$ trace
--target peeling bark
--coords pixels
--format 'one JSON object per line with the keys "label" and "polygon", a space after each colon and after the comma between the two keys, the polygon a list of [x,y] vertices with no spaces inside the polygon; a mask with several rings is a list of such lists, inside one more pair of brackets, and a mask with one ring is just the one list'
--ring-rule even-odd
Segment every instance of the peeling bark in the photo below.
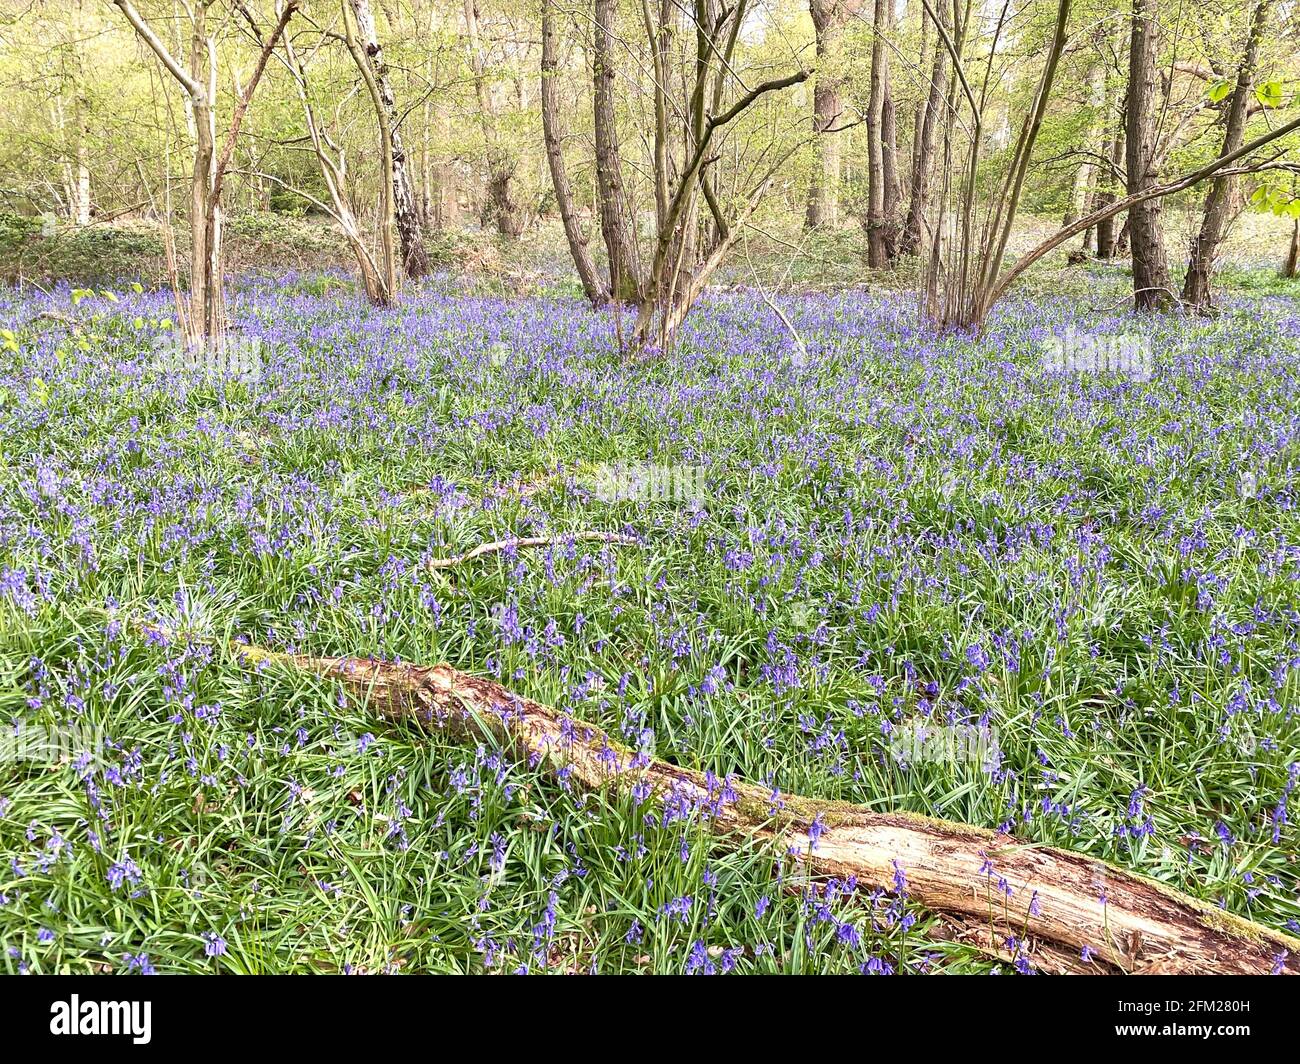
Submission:
{"label": "peeling bark", "polygon": [[400,119],[390,81],[388,69],[378,38],[374,18],[367,0],[350,0],[362,46],[370,64],[376,86],[385,111],[391,144],[393,203],[393,212],[401,246],[401,254],[405,275],[415,280],[428,274],[431,266],[424,244],[415,193],[411,182],[402,138],[398,127]]}
{"label": "peeling bark", "polygon": [[[1064,970],[1082,970],[1074,959],[1086,946],[1100,962],[1126,972],[1254,974],[1293,969],[1300,952],[1300,939],[1258,925],[1111,864],[1052,847],[1032,845],[983,829],[907,813],[872,812],[852,804],[775,794],[768,789],[683,768],[625,749],[599,729],[451,667],[383,663],[354,658],[318,658],[279,654],[255,646],[235,645],[246,664],[277,664],[340,682],[356,698],[391,719],[409,717],[471,739],[489,734],[521,761],[539,766],[584,789],[596,791],[643,782],[657,795],[685,801],[704,812],[711,830],[722,836],[771,842],[796,852],[810,874],[855,879],[863,887],[894,890],[901,871],[909,898],[937,914],[951,914],[967,927],[979,920],[995,936],[1012,934],[1038,941]],[[998,879],[1013,890],[1008,900],[998,893]]]}

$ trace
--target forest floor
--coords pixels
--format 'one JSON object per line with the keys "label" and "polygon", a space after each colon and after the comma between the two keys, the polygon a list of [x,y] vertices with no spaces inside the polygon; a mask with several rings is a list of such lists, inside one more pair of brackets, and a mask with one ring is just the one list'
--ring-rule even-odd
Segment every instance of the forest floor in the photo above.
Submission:
{"label": "forest floor", "polygon": [[[241,340],[218,366],[176,354],[171,294],[130,288],[0,292],[0,715],[12,728],[0,755],[0,966],[9,971],[964,971],[1035,966],[1025,955],[998,961],[934,936],[934,919],[901,895],[809,887],[769,845],[716,841],[698,821],[638,795],[586,797],[494,748],[375,719],[328,681],[244,663],[231,640],[294,652],[450,663],[573,715],[665,760],[795,793],[938,815],[1113,861],[1272,927],[1300,930],[1294,791],[1300,779],[1300,328],[1295,285],[1239,268],[1216,318],[1129,316],[1120,271],[1089,267],[1045,277],[999,308],[982,337],[938,335],[919,324],[906,291],[776,294],[797,338],[753,289],[716,291],[689,320],[671,358],[631,364],[616,353],[616,320],[560,293],[507,298],[440,281],[407,293],[395,311],[369,309],[350,285],[311,273],[245,281],[229,295]],[[619,533],[636,544],[573,541],[430,567],[493,540],[584,531]],[[1053,338],[1096,351],[1125,336],[1119,368],[1061,368]],[[945,750],[908,743],[920,723],[961,740]],[[1016,895],[990,904],[1023,911],[1034,899]]]}

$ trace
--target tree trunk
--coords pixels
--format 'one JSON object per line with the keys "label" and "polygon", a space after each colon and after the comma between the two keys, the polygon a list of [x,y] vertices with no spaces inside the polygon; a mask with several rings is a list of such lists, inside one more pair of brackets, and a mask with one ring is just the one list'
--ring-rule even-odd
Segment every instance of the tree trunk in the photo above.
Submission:
{"label": "tree trunk", "polygon": [[515,197],[512,184],[518,165],[518,159],[501,140],[496,127],[497,105],[487,74],[487,63],[482,50],[478,17],[477,0],[465,0],[464,8],[472,72],[478,101],[478,115],[486,147],[486,159],[488,172],[487,195],[484,207],[484,221],[492,220],[500,235],[513,239],[522,234],[527,220]]}
{"label": "tree trunk", "polygon": [[168,268],[187,344],[222,342],[225,314],[221,260],[222,215],[221,206],[222,183],[235,149],[241,122],[273,48],[297,8],[298,0],[292,0],[284,6],[273,34],[264,42],[255,71],[246,90],[240,91],[222,154],[217,156],[215,114],[217,95],[216,40],[207,34],[206,3],[187,7],[191,31],[187,71],[128,0],[113,0],[135,30],[186,92],[186,114],[195,142],[190,201],[191,261],[188,310],[180,294],[172,252],[171,231],[164,238]]}
{"label": "tree trunk", "polygon": [[540,89],[543,135],[558,210],[562,220],[568,245],[588,300],[595,306],[604,303],[608,297],[591,258],[586,236],[582,233],[575,210],[562,151],[562,141],[559,125],[559,109],[555,82],[558,72],[558,63],[552,5],[554,0],[542,0],[541,13],[542,52]]}
{"label": "tree trunk", "polygon": [[[1211,300],[1210,278],[1215,256],[1229,221],[1232,196],[1236,183],[1232,176],[1215,178],[1206,197],[1201,228],[1193,243],[1182,294],[1183,302],[1199,309],[1208,307]],[[1253,88],[1252,82],[1260,45],[1268,15],[1269,0],[1258,0],[1226,116],[1224,140],[1220,155],[1228,154],[1243,145],[1248,115],[1248,104]]]}
{"label": "tree trunk", "polygon": [[[923,121],[928,99],[928,85],[918,96],[913,115],[911,135],[912,141],[909,150],[909,165],[906,185],[910,188],[916,165],[920,153]],[[928,65],[931,47],[929,39],[929,18],[922,4],[912,5],[917,9],[919,28],[919,35],[916,70],[923,77]],[[942,47],[942,41],[936,40],[937,46]]]}
{"label": "tree trunk", "polygon": [[[1158,0],[1133,0],[1130,46],[1129,86],[1126,113],[1126,143],[1127,189],[1131,196],[1160,183],[1156,162],[1156,63],[1159,47]],[[1135,306],[1141,310],[1162,309],[1171,302],[1170,276],[1161,227],[1162,199],[1152,198],[1135,204],[1129,209],[1127,226],[1132,250],[1132,266]]]}
{"label": "tree trunk", "polygon": [[[1093,113],[1084,130],[1083,141],[1083,150],[1090,153],[1103,134],[1106,100],[1105,66],[1098,58],[1090,68],[1088,76],[1089,94],[1089,105]],[[1094,160],[1086,156],[1077,169],[1063,224],[1068,226],[1088,212],[1088,202],[1098,168]],[[1085,234],[1085,247],[1087,243],[1087,234]]]}
{"label": "tree trunk", "polygon": [[190,210],[191,248],[189,323],[190,341],[219,337],[224,325],[220,306],[222,281],[221,256],[222,213],[220,203],[213,200],[213,188],[216,180],[215,67],[212,58],[213,43],[207,36],[205,6],[195,4],[189,68],[190,77],[203,90],[190,96],[195,138]]}
{"label": "tree trunk", "polygon": [[485,216],[491,220],[500,235],[513,239],[519,237],[526,227],[527,219],[524,212],[514,196],[512,185],[517,165],[515,159],[489,153],[486,207]]}
{"label": "tree trunk", "polygon": [[417,279],[428,274],[431,267],[424,243],[418,208],[399,128],[400,118],[396,106],[386,62],[378,40],[376,26],[368,0],[349,0],[357,25],[362,47],[371,64],[371,68],[388,121],[392,160],[393,212],[400,243],[404,272],[409,278]]}
{"label": "tree trunk", "polygon": [[[436,209],[439,229],[456,230],[461,226],[460,183],[454,159],[449,147],[444,147],[441,161],[436,165],[437,181],[437,192]],[[453,141],[453,128],[450,114],[446,106],[439,104],[436,109],[439,134],[444,145],[451,145]]]}
{"label": "tree trunk", "polygon": [[886,158],[886,119],[888,88],[888,60],[883,37],[892,0],[874,0],[869,103],[866,123],[868,140],[868,212],[867,216],[868,266],[876,270],[890,266],[891,239],[889,233],[890,220],[887,213],[890,201],[887,189],[891,174]]}
{"label": "tree trunk", "polygon": [[[392,306],[398,283],[398,276],[385,197],[385,205],[377,258],[366,245],[353,205],[349,198],[345,151],[339,151],[336,159],[331,156],[331,143],[318,123],[308,90],[306,77],[292,40],[286,37],[284,45],[286,67],[294,83],[303,113],[307,133],[317,159],[330,201],[330,205],[319,204],[333,215],[354,255],[367,298],[372,304],[383,307]],[[384,189],[391,187],[387,178],[388,166],[385,161],[382,180]],[[386,160],[389,152],[380,146]]]}
{"label": "tree trunk", "polygon": [[1293,225],[1293,230],[1288,255],[1282,271],[1282,276],[1289,279],[1294,279],[1300,266],[1300,220],[1296,220]]}
{"label": "tree trunk", "polygon": [[[854,881],[863,889],[901,890],[922,908],[980,923],[997,942],[1011,936],[1050,947],[1048,954],[1066,971],[1268,974],[1300,952],[1300,940],[1254,923],[1097,858],[1045,846],[1030,845],[987,830],[914,814],[874,811],[847,803],[773,793],[772,788],[717,777],[628,751],[590,722],[577,725],[567,715],[446,665],[432,667],[350,658],[314,658],[276,653],[238,643],[231,648],[249,667],[268,664],[322,676],[340,684],[354,699],[387,718],[409,717],[478,742],[486,732],[519,762],[538,765],[570,784],[598,794],[640,787],[646,796],[691,806],[709,830],[724,839],[774,844],[780,853],[792,855],[805,873]],[[1005,882],[1011,906],[989,905],[989,892]]]}
{"label": "tree trunk", "polygon": [[833,131],[838,124],[842,111],[841,87],[843,78],[827,67],[832,67],[838,55],[844,20],[848,12],[846,4],[833,0],[810,0],[809,8],[815,31],[817,64],[817,73],[813,91],[813,130],[817,137],[816,141],[818,157],[813,171],[805,217],[805,227],[833,229],[838,225],[838,192],[841,175],[841,144],[839,134]]}
{"label": "tree trunk", "polygon": [[[911,255],[920,253],[924,234],[934,156],[935,136],[941,115],[947,86],[948,57],[941,35],[936,32],[935,53],[923,115],[918,115],[919,136],[911,173],[909,206],[900,241],[899,249],[902,254]],[[941,2],[937,5],[940,25],[947,28],[947,5]]]}
{"label": "tree trunk", "polygon": [[87,160],[87,144],[90,134],[90,125],[87,113],[87,102],[79,96],[76,109],[76,138],[75,151],[76,177],[74,203],[74,221],[79,226],[90,225],[92,204],[91,193],[91,175]]}
{"label": "tree trunk", "polygon": [[[1117,181],[1116,173],[1123,164],[1125,157],[1125,140],[1122,119],[1117,119],[1117,125],[1113,128],[1108,145],[1111,168],[1103,177],[1097,197],[1096,209],[1102,209],[1115,201]],[[1113,216],[1104,219],[1095,226],[1096,238],[1096,252],[1098,259],[1108,260],[1117,256],[1116,232],[1115,227],[1116,220]]]}
{"label": "tree trunk", "polygon": [[611,297],[620,302],[637,302],[640,296],[641,284],[636,242],[631,227],[633,221],[624,190],[614,100],[615,63],[614,55],[616,0],[594,0],[593,79],[595,162],[602,232],[609,260]]}
{"label": "tree trunk", "polygon": [[[892,265],[898,254],[902,214],[902,184],[898,159],[896,109],[892,92],[888,47],[884,46],[881,51],[884,62],[882,74],[881,122],[883,185],[883,211],[885,223],[885,245],[888,261]],[[894,0],[885,0],[883,32],[887,35],[892,34],[894,27]]]}
{"label": "tree trunk", "polygon": [[[435,192],[431,151],[433,108],[432,93],[425,100],[421,108],[422,118],[419,157],[419,175],[420,179],[419,212],[422,227],[426,230],[438,228],[435,206]],[[430,83],[434,83],[434,71],[431,55],[426,65],[426,76]]]}

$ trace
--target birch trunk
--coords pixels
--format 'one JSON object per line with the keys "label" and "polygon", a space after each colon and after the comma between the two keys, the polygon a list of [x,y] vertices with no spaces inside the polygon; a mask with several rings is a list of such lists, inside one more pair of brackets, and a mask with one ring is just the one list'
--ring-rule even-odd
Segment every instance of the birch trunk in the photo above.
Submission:
{"label": "birch trunk", "polygon": [[386,61],[378,38],[375,21],[368,0],[349,0],[356,22],[362,48],[369,61],[372,73],[387,120],[392,162],[393,214],[400,244],[403,268],[407,277],[417,279],[428,274],[431,268],[424,242],[417,203],[399,125],[400,121]]}

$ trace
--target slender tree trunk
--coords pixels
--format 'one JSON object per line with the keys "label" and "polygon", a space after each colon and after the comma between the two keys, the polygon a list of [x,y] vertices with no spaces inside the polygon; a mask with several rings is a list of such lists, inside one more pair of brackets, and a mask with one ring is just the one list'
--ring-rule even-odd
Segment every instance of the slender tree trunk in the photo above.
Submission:
{"label": "slender tree trunk", "polygon": [[1294,279],[1300,269],[1300,220],[1296,220],[1293,224],[1293,230],[1287,258],[1283,267],[1282,276],[1289,279]]}
{"label": "slender tree trunk", "polygon": [[593,263],[585,236],[578,223],[562,152],[562,141],[559,129],[559,108],[555,83],[558,71],[558,63],[552,5],[554,0],[542,0],[541,13],[542,52],[541,61],[541,106],[544,141],[558,209],[563,223],[568,245],[587,297],[594,307],[602,304],[608,297]]}
{"label": "slender tree trunk", "polygon": [[890,174],[886,161],[885,116],[888,91],[888,60],[883,37],[892,0],[874,0],[869,103],[866,123],[868,139],[868,212],[867,217],[868,265],[874,269],[887,268],[890,263],[889,219],[887,213],[890,198],[887,190]]}
{"label": "slender tree trunk", "polygon": [[[1184,302],[1198,308],[1206,308],[1211,302],[1210,278],[1214,260],[1228,223],[1236,180],[1231,176],[1215,178],[1206,197],[1201,228],[1193,243],[1182,295]],[[1230,98],[1221,156],[1234,151],[1243,144],[1248,115],[1247,111],[1258,54],[1268,15],[1269,0],[1258,0],[1254,13],[1237,79]]]}
{"label": "slender tree trunk", "polygon": [[[445,230],[456,230],[461,223],[459,188],[459,178],[454,159],[449,154],[449,149],[444,148],[443,157],[436,167],[437,177],[437,203],[436,208],[439,227]],[[439,104],[436,109],[438,127],[441,141],[446,145],[453,143],[453,131],[451,117],[446,106]]]}
{"label": "slender tree trunk", "polygon": [[[1122,167],[1125,159],[1125,138],[1122,118],[1117,115],[1116,122],[1107,145],[1111,168],[1103,175],[1097,197],[1096,209],[1102,209],[1115,201],[1118,180],[1117,173]],[[1098,259],[1107,260],[1114,258],[1117,254],[1116,229],[1116,220],[1113,216],[1104,219],[1095,226],[1096,238],[1096,252]]]}
{"label": "slender tree trunk", "polygon": [[190,95],[189,104],[192,111],[195,139],[190,208],[191,249],[189,330],[193,339],[219,337],[223,327],[221,301],[221,249],[222,213],[219,202],[213,202],[213,188],[216,177],[215,77],[214,44],[207,36],[205,6],[195,3],[189,62],[190,78],[204,90]]}
{"label": "slender tree trunk", "polygon": [[891,93],[886,92],[882,112],[882,157],[884,181],[884,210],[885,228],[884,232],[886,252],[889,263],[893,263],[898,254],[901,233],[902,197],[902,184],[898,166],[898,154],[896,146],[896,112]]}
{"label": "slender tree trunk", "polygon": [[[392,304],[398,281],[397,270],[387,208],[383,212],[384,216],[379,245],[379,259],[366,245],[356,213],[349,196],[345,153],[338,150],[336,158],[331,155],[332,143],[318,123],[308,90],[306,76],[291,38],[286,37],[284,44],[285,65],[293,81],[300,103],[308,136],[318,161],[330,203],[319,205],[331,214],[339,226],[355,258],[368,300],[374,305],[388,307]],[[385,164],[383,187],[388,190],[387,168]]]}
{"label": "slender tree trunk", "polygon": [[[1105,66],[1098,58],[1090,67],[1088,76],[1089,94],[1089,105],[1094,113],[1083,131],[1083,150],[1091,153],[1102,135],[1104,127],[1106,96]],[[1089,194],[1094,185],[1098,166],[1092,158],[1086,156],[1077,169],[1063,224],[1068,226],[1087,213]]]}
{"label": "slender tree trunk", "polygon": [[392,154],[393,211],[400,244],[403,267],[407,276],[415,280],[430,273],[430,264],[424,244],[418,209],[399,126],[400,121],[385,59],[378,40],[375,22],[368,0],[349,0],[357,25],[362,47],[369,60],[382,103],[387,113]]}
{"label": "slender tree trunk", "polygon": [[[909,206],[899,246],[900,253],[908,255],[916,254],[922,249],[934,156],[935,136],[939,124],[947,86],[948,56],[940,35],[936,32],[935,53],[923,115],[918,115],[919,136],[911,173]],[[940,24],[947,28],[947,5],[941,2],[937,6]]]}
{"label": "slender tree trunk", "polygon": [[[896,115],[890,72],[890,52],[887,44],[882,43],[883,68],[882,73],[881,125],[881,151],[884,186],[883,193],[884,232],[886,253],[890,265],[897,258],[902,218],[902,184],[898,159]],[[883,32],[888,36],[894,30],[894,0],[885,0]]]}
{"label": "slender tree trunk", "polygon": [[[928,87],[923,84],[922,91],[918,97],[913,116],[907,183],[909,191],[918,158],[921,152],[921,138],[923,130],[923,122],[928,99]],[[922,76],[929,65],[930,50],[929,31],[929,18],[922,5],[914,4],[918,13],[919,33],[917,70]],[[942,41],[935,42],[942,48]]]}
{"label": "slender tree trunk", "polygon": [[[1159,183],[1156,161],[1156,62],[1159,50],[1158,0],[1133,0],[1130,46],[1129,86],[1126,113],[1126,143],[1127,189],[1131,196]],[[1128,229],[1132,252],[1132,266],[1135,304],[1140,310],[1161,309],[1171,301],[1170,277],[1161,224],[1161,198],[1153,198],[1133,205],[1128,212]]]}
{"label": "slender tree trunk", "polygon": [[611,295],[618,302],[637,302],[640,296],[641,284],[636,243],[631,227],[633,221],[624,190],[614,100],[615,63],[614,54],[616,0],[594,0],[593,78],[595,162],[602,231],[609,259]]}
{"label": "slender tree trunk", "polygon": [[813,130],[817,137],[817,163],[813,171],[805,217],[805,227],[834,229],[838,223],[838,191],[841,175],[842,148],[839,134],[833,131],[839,123],[843,107],[841,93],[842,79],[832,67],[838,55],[847,6],[837,0],[810,0],[809,8],[814,27],[816,43],[817,71],[813,94]]}
{"label": "slender tree trunk", "polygon": [[178,289],[170,229],[165,240],[168,268],[186,341],[190,344],[222,341],[225,321],[221,259],[222,216],[222,183],[237,143],[240,125],[271,52],[296,8],[299,0],[288,0],[274,31],[265,42],[254,73],[246,90],[241,89],[222,153],[217,155],[216,128],[217,68],[215,39],[207,33],[206,4],[187,5],[191,31],[187,70],[169,50],[129,0],[113,0],[126,19],[186,92],[186,118],[195,143],[190,202],[191,256],[188,308]]}
{"label": "slender tree trunk", "polygon": [[[438,228],[435,207],[435,192],[431,151],[433,108],[432,93],[425,100],[421,108],[422,119],[419,158],[420,191],[419,202],[419,213],[422,226],[425,230]],[[431,53],[426,63],[426,76],[431,85],[434,81],[434,65]]]}
{"label": "slender tree trunk", "polygon": [[87,144],[90,134],[90,125],[86,100],[78,95],[75,117],[76,125],[75,162],[76,166],[74,208],[74,219],[77,225],[82,226],[90,225],[91,217],[91,176],[87,158]]}
{"label": "slender tree trunk", "polygon": [[523,210],[516,200],[512,185],[518,166],[518,159],[501,140],[496,127],[497,104],[487,74],[487,63],[482,50],[478,17],[477,0],[465,0],[464,8],[471,63],[478,103],[478,115],[487,151],[488,184],[485,215],[491,218],[500,235],[516,239],[524,230],[526,222]]}

